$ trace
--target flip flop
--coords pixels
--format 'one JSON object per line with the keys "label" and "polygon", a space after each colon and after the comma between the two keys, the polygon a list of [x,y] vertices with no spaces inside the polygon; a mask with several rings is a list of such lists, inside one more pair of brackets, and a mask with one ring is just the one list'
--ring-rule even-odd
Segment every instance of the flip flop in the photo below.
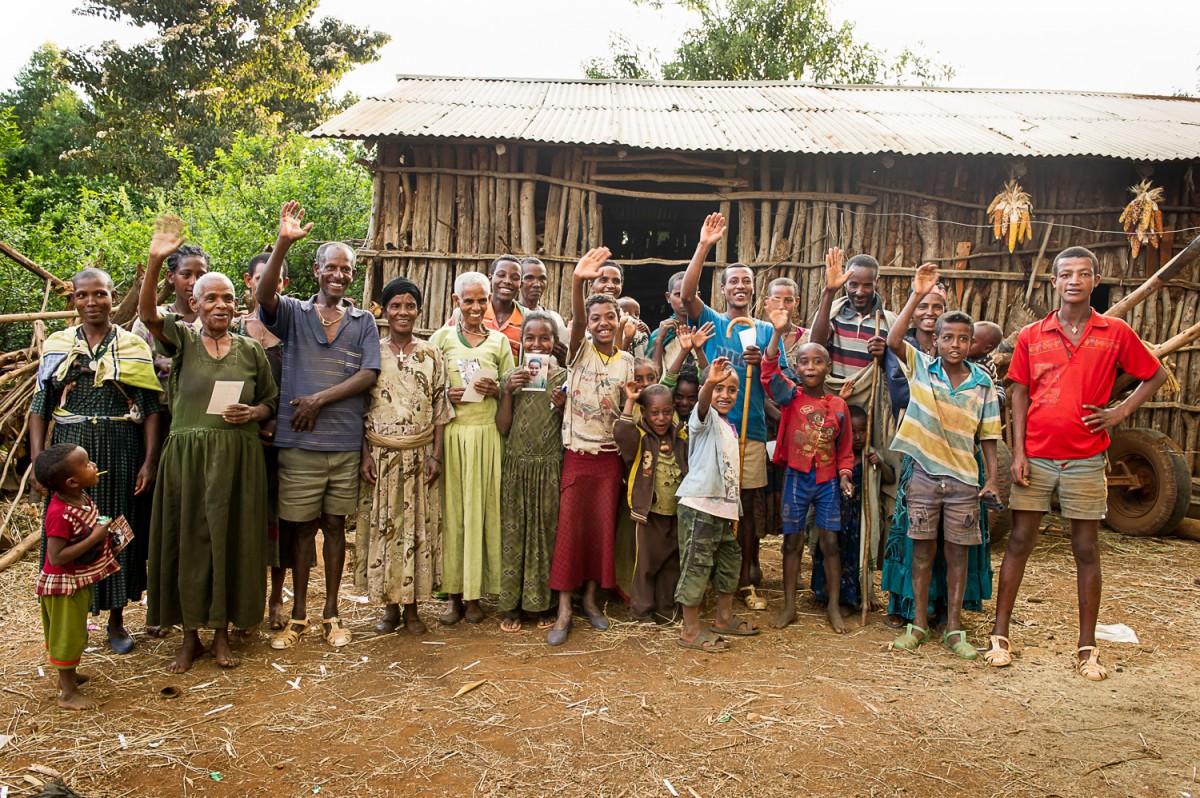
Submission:
{"label": "flip flop", "polygon": [[756,636],[761,632],[752,622],[735,616],[731,618],[730,626],[724,628],[716,626],[715,624],[710,627],[710,631],[720,635],[743,636]]}
{"label": "flip flop", "polygon": [[710,631],[704,631],[702,630],[695,640],[689,642],[679,638],[676,643],[682,648],[696,650],[708,653],[722,653],[729,650],[729,644],[724,638],[714,634]]}
{"label": "flip flop", "polygon": [[510,633],[520,632],[522,628],[522,621],[520,616],[510,616],[506,615],[500,622],[500,628],[503,632]]}

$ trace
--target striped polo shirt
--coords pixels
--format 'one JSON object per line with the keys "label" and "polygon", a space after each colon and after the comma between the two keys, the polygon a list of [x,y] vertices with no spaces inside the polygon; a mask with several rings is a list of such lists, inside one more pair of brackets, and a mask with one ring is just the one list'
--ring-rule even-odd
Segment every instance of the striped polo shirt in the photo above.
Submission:
{"label": "striped polo shirt", "polygon": [[909,380],[910,396],[907,411],[891,445],[892,450],[910,455],[929,475],[947,476],[972,486],[979,487],[978,467],[974,456],[976,435],[981,440],[1000,439],[1001,424],[996,393],[991,379],[981,367],[964,360],[971,373],[957,388],[953,388],[946,376],[940,358],[934,359],[905,343],[906,356],[901,366]]}
{"label": "striped polo shirt", "polygon": [[[869,310],[863,314],[856,312],[847,296],[843,296],[834,301],[830,313],[830,333],[827,345],[832,362],[831,376],[842,378],[850,377],[871,363],[871,359],[867,352],[867,341],[877,334],[885,337],[895,320],[895,315],[883,309],[882,299],[876,294]],[[877,311],[883,313],[880,329],[876,330],[874,315]]]}

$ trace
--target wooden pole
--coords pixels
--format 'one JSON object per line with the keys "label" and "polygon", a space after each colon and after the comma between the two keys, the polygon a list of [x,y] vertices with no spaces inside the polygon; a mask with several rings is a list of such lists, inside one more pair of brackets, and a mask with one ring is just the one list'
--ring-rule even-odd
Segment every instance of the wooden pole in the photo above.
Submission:
{"label": "wooden pole", "polygon": [[1053,223],[1047,223],[1046,230],[1037,255],[1033,262],[1025,295],[1025,305],[1029,304],[1031,297],[1037,278],[1041,272],[1041,265],[1054,225]]}
{"label": "wooden pole", "polygon": [[1140,286],[1106,311],[1104,315],[1121,319],[1134,307],[1163,288],[1174,276],[1187,267],[1200,256],[1200,236],[1196,236],[1187,246]]}
{"label": "wooden pole", "polygon": [[33,312],[9,314],[0,314],[0,323],[12,323],[42,320],[52,320],[71,319],[75,318],[78,314],[76,310],[61,311]]}
{"label": "wooden pole", "polygon": [[[875,522],[872,514],[872,508],[867,487],[869,479],[874,481],[874,467],[869,461],[869,455],[872,439],[872,430],[879,378],[880,366],[877,359],[873,364],[871,391],[867,412],[866,436],[863,456],[864,462],[862,480],[862,490],[863,516],[866,521],[866,529],[860,523],[860,584],[861,622],[866,625],[870,602],[868,593],[874,593],[868,554],[869,543]],[[875,333],[878,337],[881,327],[881,314],[878,310],[875,315]],[[867,474],[868,466],[871,472]]]}
{"label": "wooden pole", "polygon": [[69,294],[74,290],[71,284],[52,274],[18,251],[5,242],[0,240],[0,252],[43,279],[52,282],[62,293]]}

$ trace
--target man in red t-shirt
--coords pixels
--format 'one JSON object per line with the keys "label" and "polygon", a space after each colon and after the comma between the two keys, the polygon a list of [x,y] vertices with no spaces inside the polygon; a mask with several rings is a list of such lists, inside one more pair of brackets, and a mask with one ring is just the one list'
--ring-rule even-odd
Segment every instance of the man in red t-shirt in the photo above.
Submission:
{"label": "man in red t-shirt", "polygon": [[[1110,442],[1107,430],[1133,414],[1166,380],[1166,372],[1125,321],[1100,315],[1090,307],[1090,296],[1099,279],[1096,255],[1082,247],[1070,247],[1056,256],[1052,272],[1061,307],[1044,319],[1024,327],[1019,335],[1007,376],[1015,383],[1011,396],[1013,441],[1011,504],[1014,524],[1000,572],[996,619],[985,660],[994,667],[1011,664],[1008,635],[1011,614],[1028,559],[1037,540],[1041,518],[1050,508],[1051,496],[1057,492],[1063,517],[1070,519],[1072,547],[1077,567],[1080,627],[1075,669],[1088,680],[1101,681],[1108,673],[1099,662],[1094,633],[1102,591],[1097,531],[1106,511],[1105,452]],[[1142,382],[1132,394],[1114,407],[1106,407],[1119,368]]]}

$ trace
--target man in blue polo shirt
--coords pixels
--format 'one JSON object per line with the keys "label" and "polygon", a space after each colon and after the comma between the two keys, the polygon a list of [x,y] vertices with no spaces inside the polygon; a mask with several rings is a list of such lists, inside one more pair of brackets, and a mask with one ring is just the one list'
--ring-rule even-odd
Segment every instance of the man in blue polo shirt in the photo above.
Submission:
{"label": "man in blue polo shirt", "polygon": [[327,242],[318,249],[313,270],[320,292],[304,302],[277,294],[278,277],[290,246],[306,236],[313,224],[302,225],[304,210],[292,200],[282,207],[278,238],[255,292],[260,317],[267,329],[284,343],[283,368],[275,440],[279,453],[279,518],[294,525],[293,576],[295,599],[291,622],[271,640],[273,649],[291,648],[307,628],[307,588],[318,528],[323,532],[326,596],[322,625],[326,641],[337,648],[351,642],[351,636],[338,617],[338,596],[345,558],[345,517],[357,509],[365,392],[374,384],[380,369],[380,338],[373,315],[354,307],[344,296],[354,278],[354,251],[340,242]]}
{"label": "man in blue polo shirt", "polygon": [[[722,213],[709,214],[704,223],[696,251],[683,277],[681,296],[691,325],[713,322],[716,334],[705,344],[705,355],[710,363],[721,357],[727,357],[744,384],[727,418],[740,434],[744,412],[746,416],[746,442],[741,474],[741,500],[743,513],[738,522],[737,535],[742,551],[742,565],[738,591],[748,609],[766,609],[766,601],[756,594],[754,582],[761,580],[761,568],[758,561],[759,543],[754,514],[756,493],[767,485],[767,472],[765,392],[757,371],[761,363],[762,353],[772,338],[773,326],[767,322],[753,319],[754,276],[750,266],[738,263],[726,267],[721,276],[721,286],[726,304],[725,314],[718,314],[699,297],[699,284],[704,263],[711,249],[725,235],[727,224]],[[740,334],[752,327],[731,325],[740,317],[753,320],[753,345],[743,346]],[[747,366],[757,370],[750,380],[746,380]],[[781,367],[786,365],[781,354]]]}

